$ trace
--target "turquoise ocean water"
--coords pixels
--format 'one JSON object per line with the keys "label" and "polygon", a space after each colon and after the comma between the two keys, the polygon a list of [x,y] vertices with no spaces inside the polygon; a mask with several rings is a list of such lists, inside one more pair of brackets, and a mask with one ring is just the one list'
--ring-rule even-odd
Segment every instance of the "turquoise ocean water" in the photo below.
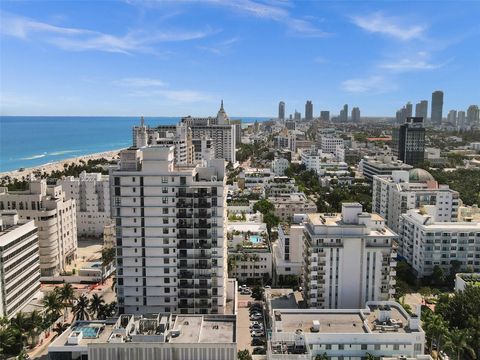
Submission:
{"label": "turquoise ocean water", "polygon": [[[130,146],[131,142],[132,126],[139,124],[139,117],[65,117],[57,116],[53,117],[43,116],[0,116],[0,172],[14,170],[23,167],[30,167],[83,155],[122,148]],[[177,123],[181,117],[145,117],[146,124],[152,126]],[[243,123],[268,120],[266,118],[251,118],[242,118]]]}

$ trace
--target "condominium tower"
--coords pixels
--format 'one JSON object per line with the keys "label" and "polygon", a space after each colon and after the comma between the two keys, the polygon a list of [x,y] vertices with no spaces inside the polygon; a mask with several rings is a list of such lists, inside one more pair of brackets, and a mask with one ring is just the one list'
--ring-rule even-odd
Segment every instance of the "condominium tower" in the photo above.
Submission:
{"label": "condominium tower", "polygon": [[380,215],[362,212],[362,205],[358,203],[342,203],[342,214],[307,214],[307,220],[305,225],[304,296],[308,307],[315,308],[342,308],[346,309],[363,308],[368,301],[388,300],[393,297],[395,281],[395,254],[393,244],[396,234],[386,227],[384,219]]}
{"label": "condominium tower", "polygon": [[112,214],[116,222],[117,232],[117,268],[118,304],[120,313],[153,313],[157,312],[198,313],[224,313],[226,300],[227,258],[226,235],[223,231],[226,207],[225,174],[225,163],[223,159],[203,161],[194,165],[179,165],[174,163],[174,147],[152,146],[122,150],[119,167],[111,172]]}
{"label": "condominium tower", "polygon": [[281,101],[280,103],[279,101],[278,116],[279,120],[285,120],[285,102]]}
{"label": "condominium tower", "polygon": [[436,125],[440,125],[442,123],[443,105],[443,98],[444,94],[443,91],[436,91],[432,93],[431,112],[431,120],[432,124]]}
{"label": "condominium tower", "polygon": [[425,136],[424,119],[419,117],[407,117],[406,122],[393,130],[392,145],[392,154],[405,163],[413,166],[422,164],[424,160],[425,144]]}
{"label": "condominium tower", "polygon": [[423,100],[416,104],[415,109],[415,117],[421,117],[424,119],[424,123],[426,123],[428,115],[428,102],[427,100]]}
{"label": "condominium tower", "polygon": [[21,221],[33,220],[38,230],[40,262],[41,276],[55,276],[65,270],[66,265],[76,259],[77,245],[76,204],[75,199],[67,199],[61,186],[48,186],[45,179],[38,180],[34,179],[29,182],[29,190],[9,192],[6,188],[0,188],[0,210],[16,210]]}
{"label": "condominium tower", "polygon": [[306,102],[305,109],[305,120],[307,120],[308,121],[313,119],[313,104],[310,100]]}

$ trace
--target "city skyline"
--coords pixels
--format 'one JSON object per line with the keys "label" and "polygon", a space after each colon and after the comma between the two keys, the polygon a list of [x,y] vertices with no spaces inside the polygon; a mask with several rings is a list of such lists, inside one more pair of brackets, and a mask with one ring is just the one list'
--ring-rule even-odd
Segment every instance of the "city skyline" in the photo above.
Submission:
{"label": "city skyline", "polygon": [[[286,115],[303,108],[308,98],[314,103],[314,116],[319,116],[321,110],[330,110],[333,115],[346,103],[359,105],[363,116],[394,116],[396,110],[408,101],[414,104],[430,97],[434,90],[445,92],[444,115],[451,109],[465,110],[480,99],[476,81],[480,75],[480,55],[470,48],[479,31],[475,15],[480,6],[477,2],[463,2],[461,7],[450,3],[390,3],[386,4],[332,3],[259,2],[245,0],[234,2],[181,2],[130,1],[114,3],[69,3],[68,7],[55,3],[35,3],[3,2],[0,14],[2,51],[0,97],[1,115],[68,115],[181,116],[191,112],[203,117],[217,110],[219,99],[224,99],[231,115],[276,117],[278,101],[286,101]],[[446,33],[442,26],[449,17],[457,19],[456,26]]]}

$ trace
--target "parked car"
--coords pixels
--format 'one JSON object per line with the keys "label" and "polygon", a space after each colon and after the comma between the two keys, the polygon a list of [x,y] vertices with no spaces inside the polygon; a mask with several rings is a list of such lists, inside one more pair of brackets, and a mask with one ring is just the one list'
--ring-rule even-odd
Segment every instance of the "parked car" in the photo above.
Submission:
{"label": "parked car", "polygon": [[261,331],[263,331],[263,325],[257,324],[256,325],[250,326],[250,330]]}
{"label": "parked car", "polygon": [[256,325],[260,325],[263,326],[263,323],[258,321],[251,321],[250,326],[251,327]]}
{"label": "parked car", "polygon": [[264,346],[266,343],[264,339],[260,338],[253,338],[251,342],[251,345],[254,346]]}
{"label": "parked car", "polygon": [[255,355],[265,355],[266,353],[266,349],[263,347],[257,347],[253,349],[252,354]]}
{"label": "parked car", "polygon": [[250,320],[261,320],[263,317],[263,315],[259,313],[255,313],[251,315],[250,316]]}
{"label": "parked car", "polygon": [[263,330],[252,330],[251,332],[251,336],[254,337],[263,337],[265,335]]}

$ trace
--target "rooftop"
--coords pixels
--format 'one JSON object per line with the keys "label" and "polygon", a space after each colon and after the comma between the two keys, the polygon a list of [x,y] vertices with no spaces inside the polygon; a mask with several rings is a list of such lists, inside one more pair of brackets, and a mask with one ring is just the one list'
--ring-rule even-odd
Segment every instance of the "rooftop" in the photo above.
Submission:
{"label": "rooftop", "polygon": [[208,319],[198,315],[177,315],[173,329],[173,331],[180,330],[179,336],[169,338],[171,343],[233,343],[236,341],[235,326],[235,321],[228,319],[223,320],[221,319]]}

